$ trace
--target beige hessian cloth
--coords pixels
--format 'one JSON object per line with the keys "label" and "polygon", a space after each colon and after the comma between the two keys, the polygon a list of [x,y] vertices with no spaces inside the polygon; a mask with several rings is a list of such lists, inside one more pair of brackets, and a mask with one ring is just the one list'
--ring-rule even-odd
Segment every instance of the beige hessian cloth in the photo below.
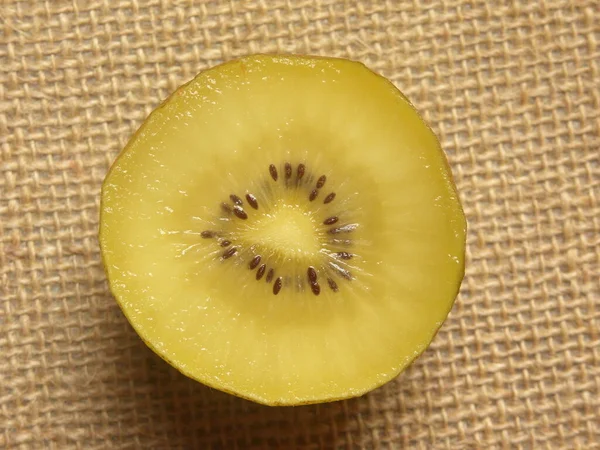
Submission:
{"label": "beige hessian cloth", "polygon": [[[37,449],[139,448],[144,449],[383,449],[600,449],[600,6],[596,0],[530,1],[389,0],[385,1],[287,0],[212,1],[170,0],[2,0],[0,12],[0,448]],[[151,110],[172,91],[201,70],[225,60],[256,52],[291,52],[346,57],[358,60],[389,78],[408,95],[436,131],[449,158],[469,223],[467,272],[457,303],[429,350],[402,376],[363,398],[317,406],[271,409],[216,392],[180,375],[146,348],[129,326],[107,289],[97,242],[99,189],[110,163]]]}

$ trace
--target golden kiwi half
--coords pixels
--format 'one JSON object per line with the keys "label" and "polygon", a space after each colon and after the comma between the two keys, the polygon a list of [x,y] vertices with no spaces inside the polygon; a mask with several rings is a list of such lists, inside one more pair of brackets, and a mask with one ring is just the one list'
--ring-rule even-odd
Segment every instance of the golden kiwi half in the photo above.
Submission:
{"label": "golden kiwi half", "polygon": [[255,55],[208,69],[180,88],[149,116],[113,165],[102,187],[100,244],[111,290],[123,311],[142,339],[158,354],[185,375],[218,389],[267,405],[295,405],[336,400],[360,395],[394,378],[427,348],[451,308],[463,277],[466,223],[446,159],[435,136],[406,98],[390,82],[356,62],[333,58]]}

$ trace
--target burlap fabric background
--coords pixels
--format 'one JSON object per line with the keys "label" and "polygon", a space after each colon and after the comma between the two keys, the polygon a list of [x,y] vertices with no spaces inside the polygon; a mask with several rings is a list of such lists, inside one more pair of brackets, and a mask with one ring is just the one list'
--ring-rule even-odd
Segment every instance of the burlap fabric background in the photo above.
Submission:
{"label": "burlap fabric background", "polygon": [[[0,448],[293,449],[591,449],[600,447],[600,66],[600,13],[596,0],[506,2],[409,0],[405,1],[265,0],[206,2],[156,0],[30,1],[3,0],[0,15]],[[283,409],[263,407],[209,389],[183,377],[148,350],[131,329],[108,292],[97,243],[99,186],[115,156],[147,115],[169,93],[205,67],[252,52],[293,52],[341,56],[360,60],[390,79],[410,97],[439,135],[451,163],[469,222],[467,273],[457,304],[429,350],[401,377],[363,398],[323,405]]]}

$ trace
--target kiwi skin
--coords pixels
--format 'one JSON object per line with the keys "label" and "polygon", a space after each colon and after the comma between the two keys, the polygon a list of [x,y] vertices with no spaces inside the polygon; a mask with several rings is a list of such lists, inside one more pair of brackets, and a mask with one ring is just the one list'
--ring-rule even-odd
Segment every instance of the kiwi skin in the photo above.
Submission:
{"label": "kiwi skin", "polygon": [[[131,325],[144,343],[157,355],[168,364],[187,377],[216,390],[250,401],[267,406],[296,406],[334,402],[354,397],[359,397],[384,385],[407,369],[424,353],[438,333],[453,307],[460,289],[465,272],[466,238],[468,227],[466,217],[460,200],[459,206],[463,219],[463,235],[459,282],[456,286],[452,301],[444,314],[444,318],[433,332],[427,344],[419,351],[414,353],[406,365],[393,373],[388,379],[354,391],[347,395],[322,399],[287,402],[263,398],[259,396],[244,395],[225,385],[217,386],[204,380],[199,379],[162,355],[144,335],[143,331],[138,327],[125,310],[121,302],[117,301],[119,307]],[[221,63],[199,72],[194,78],[180,86],[174,91],[153,110],[130,138],[123,150],[119,153],[109,168],[101,187],[101,191],[105,192],[105,186],[110,175],[122,157],[126,155],[131,144],[144,129],[152,123],[167,103],[174,97],[181,94],[182,90],[202,75],[225,65],[238,63],[243,65],[246,58],[271,58],[275,56],[286,57],[298,59],[325,60],[334,60],[349,61],[344,58],[289,54],[280,55],[255,54]],[[449,163],[436,134],[410,100],[388,79],[372,71],[364,63],[353,61],[383,80],[399,93],[409,106],[415,112],[435,138],[437,148],[442,156],[448,175],[448,182],[458,200],[459,196]],[[113,289],[104,252],[101,251],[101,258],[111,294],[114,298],[118,298]],[[103,223],[104,200],[101,195],[100,208],[100,217],[98,238],[101,243],[104,229]]]}

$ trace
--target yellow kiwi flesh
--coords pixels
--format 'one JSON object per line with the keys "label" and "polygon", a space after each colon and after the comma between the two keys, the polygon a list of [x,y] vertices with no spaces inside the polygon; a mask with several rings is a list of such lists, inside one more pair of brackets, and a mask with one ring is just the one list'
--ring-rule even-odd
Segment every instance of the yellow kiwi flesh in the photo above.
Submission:
{"label": "yellow kiwi flesh", "polygon": [[294,405],[329,401],[361,395],[395,377],[424,351],[447,316],[463,279],[466,223],[445,157],[435,136],[406,98],[391,83],[356,62],[330,58],[254,55],[204,71],[174,93],[150,115],[115,162],[103,183],[100,232],[101,248],[111,290],[134,329],[153,350],[185,375],[218,389],[267,405]]}

